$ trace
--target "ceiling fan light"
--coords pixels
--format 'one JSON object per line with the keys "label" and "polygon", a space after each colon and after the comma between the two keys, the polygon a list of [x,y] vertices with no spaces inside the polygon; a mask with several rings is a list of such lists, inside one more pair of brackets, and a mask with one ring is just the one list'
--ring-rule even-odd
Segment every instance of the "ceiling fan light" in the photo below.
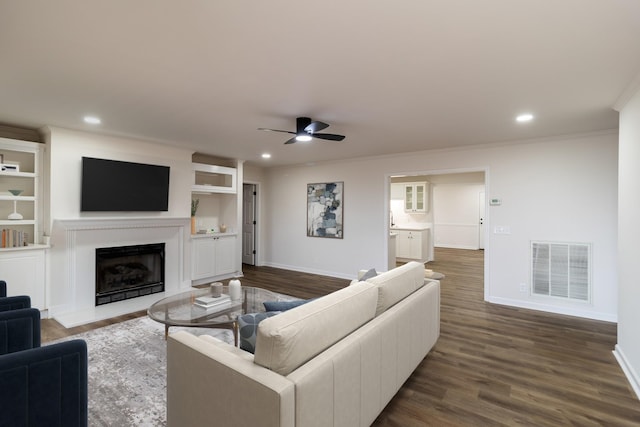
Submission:
{"label": "ceiling fan light", "polygon": [[312,140],[312,137],[308,135],[298,135],[295,137],[296,141],[301,142],[308,142]]}

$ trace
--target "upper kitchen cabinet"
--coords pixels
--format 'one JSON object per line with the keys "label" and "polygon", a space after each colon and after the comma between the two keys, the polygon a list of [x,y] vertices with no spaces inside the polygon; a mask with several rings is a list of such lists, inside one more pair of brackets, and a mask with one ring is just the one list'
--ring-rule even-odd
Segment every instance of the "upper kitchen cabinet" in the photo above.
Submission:
{"label": "upper kitchen cabinet", "polygon": [[235,168],[213,165],[198,163],[192,163],[194,178],[192,188],[192,193],[224,193],[237,194],[237,172]]}
{"label": "upper kitchen cabinet", "polygon": [[414,183],[403,183],[404,191],[404,211],[410,213],[423,213],[428,212],[429,208],[428,203],[428,198],[429,184],[426,182],[418,182]]}

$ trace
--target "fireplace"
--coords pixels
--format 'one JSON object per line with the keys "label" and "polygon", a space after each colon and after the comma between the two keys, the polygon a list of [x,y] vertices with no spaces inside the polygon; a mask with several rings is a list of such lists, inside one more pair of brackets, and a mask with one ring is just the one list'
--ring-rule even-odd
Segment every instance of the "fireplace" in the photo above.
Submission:
{"label": "fireplace", "polygon": [[138,297],[155,293],[164,292],[165,288],[165,243],[155,243],[153,244],[100,248],[96,248],[96,285],[95,302],[96,306]]}

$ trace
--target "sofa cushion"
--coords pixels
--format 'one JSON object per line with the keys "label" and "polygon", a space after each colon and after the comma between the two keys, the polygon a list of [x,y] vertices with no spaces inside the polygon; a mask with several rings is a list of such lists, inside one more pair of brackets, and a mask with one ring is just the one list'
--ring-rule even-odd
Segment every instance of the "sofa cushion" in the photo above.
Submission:
{"label": "sofa cushion", "polygon": [[368,270],[359,278],[359,280],[364,281],[377,276],[378,274],[374,267]]}
{"label": "sofa cushion", "polygon": [[312,300],[296,300],[292,301],[267,301],[263,302],[264,307],[267,312],[272,311],[286,311],[301,305],[305,304]]}
{"label": "sofa cushion", "polygon": [[376,310],[376,316],[380,314],[424,285],[424,264],[414,261],[412,261],[401,266],[380,274],[365,281],[376,285],[378,292],[378,298]]}
{"label": "sofa cushion", "polygon": [[253,354],[255,350],[256,334],[258,325],[262,320],[280,313],[280,311],[267,311],[269,312],[253,313],[249,313],[242,315],[237,318],[239,330],[240,348]]}
{"label": "sofa cushion", "polygon": [[375,315],[378,292],[375,286],[366,282],[361,282],[355,285],[347,287],[276,316],[266,319],[259,324],[254,362],[259,365],[283,375],[287,375],[300,366],[373,318]]}

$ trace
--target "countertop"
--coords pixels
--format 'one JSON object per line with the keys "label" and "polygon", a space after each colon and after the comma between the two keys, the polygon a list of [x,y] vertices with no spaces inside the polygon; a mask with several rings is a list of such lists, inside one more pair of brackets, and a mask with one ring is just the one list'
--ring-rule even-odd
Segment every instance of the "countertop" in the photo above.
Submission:
{"label": "countertop", "polygon": [[391,227],[390,230],[392,232],[395,230],[418,231],[421,231],[430,229],[433,227],[430,225],[397,225]]}

